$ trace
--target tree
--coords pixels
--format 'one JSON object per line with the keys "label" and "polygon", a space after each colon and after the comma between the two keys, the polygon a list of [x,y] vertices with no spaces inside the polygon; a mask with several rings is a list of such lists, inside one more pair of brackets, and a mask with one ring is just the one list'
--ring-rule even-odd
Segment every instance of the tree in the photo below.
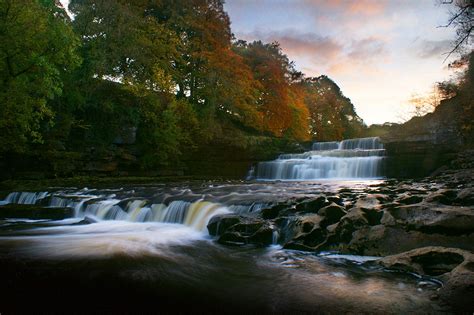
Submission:
{"label": "tree", "polygon": [[304,84],[306,93],[305,102],[309,110],[311,135],[313,139],[321,141],[340,140],[346,138],[352,138],[360,136],[365,127],[362,119],[358,116],[350,99],[344,96],[338,86],[329,78],[325,75],[318,77],[305,79]]}
{"label": "tree", "polygon": [[291,101],[291,81],[291,74],[294,69],[287,56],[283,54],[278,43],[265,44],[260,41],[256,41],[251,43],[241,41],[236,44],[236,49],[243,57],[247,65],[252,69],[255,79],[259,81],[260,85],[259,93],[256,106],[261,115],[261,121],[260,123],[262,130],[269,132],[278,137],[282,136],[287,129],[291,127],[293,116],[293,110],[290,105]]}
{"label": "tree", "polygon": [[441,27],[455,27],[457,36],[453,43],[453,47],[451,51],[447,54],[446,61],[452,53],[457,52],[463,53],[464,49],[471,50],[472,48],[472,43],[474,24],[474,0],[441,0],[441,4],[450,5],[454,5],[454,9],[451,13],[448,22]]}
{"label": "tree", "polygon": [[200,118],[202,129],[206,130],[205,136],[210,139],[220,134],[220,125],[231,121],[248,128],[255,128],[258,121],[258,114],[255,107],[257,95],[258,83],[254,78],[250,68],[244,63],[243,58],[232,49],[230,23],[229,18],[223,7],[223,0],[180,0],[176,1],[165,1],[155,6],[150,13],[176,33],[182,44],[178,48],[180,58],[175,61],[176,74],[174,78],[178,87],[177,98],[186,98],[194,107]]}
{"label": "tree", "polygon": [[136,1],[132,2],[121,0],[117,1],[99,0],[72,0],[70,6],[71,11],[75,14],[74,28],[81,37],[83,44],[82,53],[85,61],[83,66],[81,75],[86,78],[98,78],[119,81],[138,95],[151,92],[158,92],[171,93],[174,88],[173,76],[174,65],[179,57],[177,50],[179,40],[174,32],[167,28],[148,13],[152,2],[144,1]]}
{"label": "tree", "polygon": [[42,123],[51,123],[55,114],[48,103],[63,92],[63,75],[79,65],[80,61],[77,51],[80,42],[65,18],[66,14],[54,5],[54,1],[20,0],[0,0],[0,67],[0,104],[2,104],[2,115],[0,119],[0,154],[6,151],[13,152],[20,152],[25,151],[30,143],[41,143],[43,139],[40,128]]}
{"label": "tree", "polygon": [[410,97],[409,102],[413,107],[413,115],[418,117],[426,115],[428,113],[433,112],[440,103],[442,99],[444,99],[445,93],[449,93],[448,88],[449,90],[448,84],[438,83],[432,87],[432,91],[428,94],[422,95],[416,93],[412,94],[411,99]]}

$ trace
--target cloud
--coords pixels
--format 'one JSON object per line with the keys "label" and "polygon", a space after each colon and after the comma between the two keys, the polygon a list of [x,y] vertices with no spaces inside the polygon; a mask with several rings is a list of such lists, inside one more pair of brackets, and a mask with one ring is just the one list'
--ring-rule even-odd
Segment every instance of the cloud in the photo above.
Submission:
{"label": "cloud", "polygon": [[373,37],[369,37],[364,39],[352,42],[348,55],[349,58],[354,60],[361,61],[365,61],[382,57],[386,54],[385,46],[385,42],[379,39]]}
{"label": "cloud", "polygon": [[325,71],[336,74],[349,73],[356,70],[359,73],[372,74],[377,72],[378,66],[382,60],[386,60],[388,54],[386,49],[384,40],[374,37],[369,37],[358,40],[353,40],[344,44],[333,38],[328,36],[323,36],[313,33],[305,33],[290,29],[278,32],[272,31],[267,32],[256,31],[242,36],[247,40],[261,40],[265,42],[271,42],[275,41],[279,42],[284,53],[289,55],[290,58],[303,59],[307,60],[312,65],[310,73],[322,73]]}
{"label": "cloud", "polygon": [[301,0],[303,4],[312,6],[313,8],[325,11],[336,11],[341,13],[345,15],[359,15],[372,16],[382,14],[388,6],[388,0],[334,0],[330,1],[324,0]]}
{"label": "cloud", "polygon": [[451,44],[452,44],[451,40],[439,40],[441,41],[433,40],[425,40],[421,41],[418,47],[417,56],[421,58],[434,58],[432,57],[438,58],[442,55],[450,51]]}
{"label": "cloud", "polygon": [[278,32],[258,33],[254,34],[256,37],[265,41],[278,41],[284,51],[293,55],[318,57],[324,59],[331,59],[336,57],[342,52],[343,48],[341,44],[327,36],[323,36],[313,33],[301,33],[294,30],[284,30],[286,31]]}

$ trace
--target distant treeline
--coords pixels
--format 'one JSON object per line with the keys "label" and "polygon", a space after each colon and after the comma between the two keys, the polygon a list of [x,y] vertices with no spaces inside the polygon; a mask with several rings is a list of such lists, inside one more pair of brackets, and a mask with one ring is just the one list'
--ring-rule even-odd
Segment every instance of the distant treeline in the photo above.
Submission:
{"label": "distant treeline", "polygon": [[366,129],[362,119],[357,115],[351,102],[328,76],[309,78],[295,69],[294,64],[282,51],[278,43],[248,42],[235,39],[230,28],[230,21],[221,0],[72,0],[69,8],[75,18],[70,18],[56,0],[0,0],[0,102],[2,109],[0,120],[0,156],[38,152],[54,156],[61,153],[106,147],[131,133],[132,142],[140,152],[140,164],[144,169],[173,164],[193,151],[213,143],[220,143],[243,148],[256,144],[260,138],[275,138],[291,141],[334,140],[359,136]]}

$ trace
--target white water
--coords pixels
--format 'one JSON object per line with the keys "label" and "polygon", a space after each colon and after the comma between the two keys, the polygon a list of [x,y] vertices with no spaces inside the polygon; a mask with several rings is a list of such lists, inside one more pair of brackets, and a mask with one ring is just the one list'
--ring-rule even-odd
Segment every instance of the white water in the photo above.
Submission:
{"label": "white water", "polygon": [[370,138],[350,139],[339,142],[318,142],[313,144],[312,149],[314,150],[298,154],[282,154],[275,161],[260,162],[257,167],[256,176],[257,180],[307,180],[330,179],[372,179],[381,177],[381,167],[385,151],[382,144],[376,136]]}
{"label": "white water", "polygon": [[[199,231],[204,231],[209,221],[213,216],[232,212],[229,208],[221,204],[207,201],[200,199],[192,202],[179,200],[172,201],[167,205],[163,203],[151,203],[145,199],[134,199],[126,200],[114,199],[115,195],[104,196],[100,195],[81,194],[81,192],[74,194],[70,194],[42,192],[13,192],[6,197],[2,204],[14,203],[21,204],[41,204],[45,206],[54,207],[69,207],[74,209],[75,217],[78,218],[90,217],[98,221],[109,220],[114,220],[134,222],[157,222],[183,224]],[[254,209],[255,205],[241,206],[240,212],[244,212],[246,207],[248,212]],[[47,197],[50,197],[47,203],[43,200]]]}

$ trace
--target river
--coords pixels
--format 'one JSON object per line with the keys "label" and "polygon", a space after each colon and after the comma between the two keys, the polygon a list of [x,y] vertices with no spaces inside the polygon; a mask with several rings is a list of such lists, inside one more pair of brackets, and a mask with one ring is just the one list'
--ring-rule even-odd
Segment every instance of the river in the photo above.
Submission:
{"label": "river", "polygon": [[[253,176],[257,180],[239,181],[194,181],[113,187],[50,187],[34,192],[9,192],[1,203],[27,205],[52,209],[71,209],[63,218],[36,217],[32,218],[10,217],[0,220],[0,274],[5,290],[0,311],[24,311],[33,306],[37,312],[132,312],[151,311],[161,313],[173,312],[216,313],[430,313],[444,310],[443,306],[433,302],[432,297],[442,284],[437,280],[410,273],[395,272],[370,263],[379,257],[344,255],[332,252],[307,252],[284,249],[282,245],[282,230],[275,225],[271,244],[267,246],[246,245],[232,246],[221,245],[208,233],[207,224],[212,217],[232,213],[258,218],[261,209],[290,200],[304,200],[323,195],[328,198],[334,195],[344,200],[379,189],[385,182],[376,167],[367,163],[379,163],[381,159],[379,144],[372,139],[358,142],[365,146],[360,148],[352,142],[346,145],[313,146],[313,153],[297,156],[282,156],[274,162],[264,162]],[[370,141],[378,148],[366,147]],[[362,150],[376,150],[368,153]]]}

